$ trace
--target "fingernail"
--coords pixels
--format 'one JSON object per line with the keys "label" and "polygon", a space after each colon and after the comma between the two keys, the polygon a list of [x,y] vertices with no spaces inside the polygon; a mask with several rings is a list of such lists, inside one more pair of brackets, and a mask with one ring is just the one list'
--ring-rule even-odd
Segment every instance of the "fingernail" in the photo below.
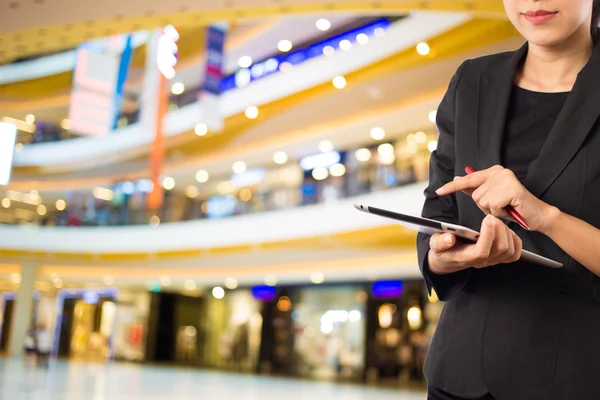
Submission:
{"label": "fingernail", "polygon": [[449,235],[445,235],[444,239],[444,243],[449,245],[452,244],[452,239]]}
{"label": "fingernail", "polygon": [[487,216],[484,221],[488,226],[492,226],[493,225],[493,221],[491,217],[489,216]]}

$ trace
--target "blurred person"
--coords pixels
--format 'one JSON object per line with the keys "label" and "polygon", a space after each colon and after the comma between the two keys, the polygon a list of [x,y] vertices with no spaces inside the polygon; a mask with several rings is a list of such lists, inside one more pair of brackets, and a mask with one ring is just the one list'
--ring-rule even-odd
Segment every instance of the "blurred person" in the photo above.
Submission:
{"label": "blurred person", "polygon": [[44,368],[48,368],[49,364],[49,360],[52,350],[52,336],[51,332],[47,329],[45,325],[40,325],[37,330],[36,334],[37,346],[37,360],[38,366]]}
{"label": "blurred person", "polygon": [[29,368],[35,365],[36,363],[37,350],[35,330],[31,329],[27,333],[24,343],[25,367]]}
{"label": "blurred person", "polygon": [[[439,144],[430,161],[430,179],[422,216],[459,224],[481,231],[477,244],[463,244],[451,234],[418,237],[419,260],[429,291],[433,287],[441,300],[446,302],[424,366],[431,399],[569,400],[600,399],[600,347],[597,340],[600,333],[600,151],[600,46],[598,39],[600,0],[503,0],[508,18],[528,42],[519,50],[465,61],[452,79],[437,114]],[[519,261],[523,247],[563,263],[563,269],[551,269]],[[509,220],[504,208],[511,205],[529,224],[529,231]],[[464,177],[467,165],[480,171]]]}

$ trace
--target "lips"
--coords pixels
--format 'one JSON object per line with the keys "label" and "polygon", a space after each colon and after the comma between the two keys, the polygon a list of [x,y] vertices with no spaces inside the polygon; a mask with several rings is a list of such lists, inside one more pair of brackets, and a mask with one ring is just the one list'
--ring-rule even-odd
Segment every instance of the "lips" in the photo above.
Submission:
{"label": "lips", "polygon": [[538,10],[534,11],[528,11],[522,15],[530,22],[536,25],[545,23],[553,19],[559,12],[554,12],[543,10]]}

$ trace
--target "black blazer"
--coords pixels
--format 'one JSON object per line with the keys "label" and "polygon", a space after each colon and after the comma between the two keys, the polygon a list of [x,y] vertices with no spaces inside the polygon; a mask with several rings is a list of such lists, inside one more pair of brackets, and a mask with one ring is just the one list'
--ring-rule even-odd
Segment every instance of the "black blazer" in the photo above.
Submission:
{"label": "black blazer", "polygon": [[[502,400],[583,400],[600,399],[600,279],[570,257],[548,238],[538,233],[524,231],[515,223],[508,224],[523,239],[524,248],[562,262],[566,266],[558,271],[522,262],[479,270],[471,269],[446,276],[433,275],[428,267],[429,236],[420,234],[417,238],[419,261],[428,289],[434,288],[440,299],[446,302],[425,363],[425,374],[430,385],[462,397],[481,396],[488,392]],[[527,44],[520,50],[467,61],[458,69],[438,110],[439,144],[430,162],[430,180],[422,216],[480,229],[484,215],[469,197],[461,193],[439,198],[434,191],[458,175],[464,175],[464,168],[469,165],[481,170],[500,163],[501,145],[508,105],[516,71],[527,53]],[[536,161],[532,163],[524,184],[535,196],[567,213],[600,228],[600,45],[595,48],[589,63],[582,71]]]}

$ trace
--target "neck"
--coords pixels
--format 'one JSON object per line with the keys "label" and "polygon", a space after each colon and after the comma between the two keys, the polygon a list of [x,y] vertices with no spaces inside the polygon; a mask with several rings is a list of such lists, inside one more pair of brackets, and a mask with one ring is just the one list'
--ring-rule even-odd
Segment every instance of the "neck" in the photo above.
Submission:
{"label": "neck", "polygon": [[556,45],[550,46],[541,46],[530,43],[527,56],[521,72],[517,80],[519,85],[532,90],[548,92],[560,92],[572,90],[579,73],[588,62],[593,50],[593,43],[588,30],[580,29],[568,39]]}

